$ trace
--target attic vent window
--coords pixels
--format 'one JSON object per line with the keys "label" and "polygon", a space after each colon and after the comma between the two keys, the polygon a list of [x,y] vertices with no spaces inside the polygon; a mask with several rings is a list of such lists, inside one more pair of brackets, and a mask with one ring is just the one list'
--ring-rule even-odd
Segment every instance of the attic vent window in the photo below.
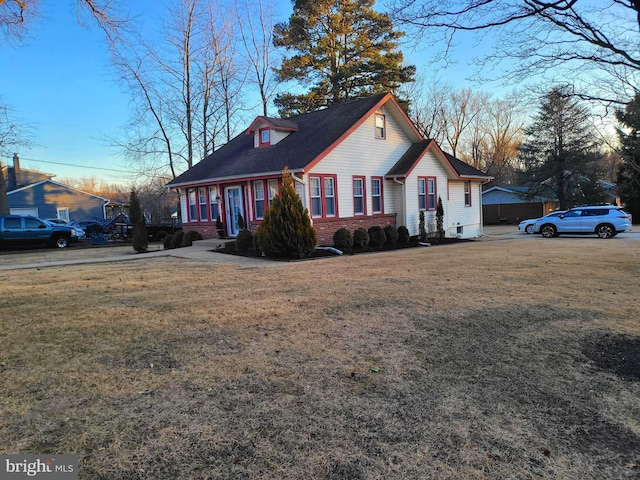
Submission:
{"label": "attic vent window", "polygon": [[386,133],[385,116],[381,114],[376,114],[375,117],[375,138],[380,139],[385,139]]}
{"label": "attic vent window", "polygon": [[259,131],[260,139],[260,146],[263,146],[270,145],[270,130],[268,129],[262,129]]}

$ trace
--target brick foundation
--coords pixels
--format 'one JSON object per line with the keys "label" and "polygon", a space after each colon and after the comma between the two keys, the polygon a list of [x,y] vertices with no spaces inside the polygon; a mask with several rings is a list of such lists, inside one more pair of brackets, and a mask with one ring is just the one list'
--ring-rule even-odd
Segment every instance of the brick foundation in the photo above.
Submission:
{"label": "brick foundation", "polygon": [[313,225],[316,231],[317,237],[317,245],[331,246],[333,243],[333,235],[338,229],[344,227],[352,232],[359,228],[363,228],[368,229],[369,227],[377,225],[383,227],[389,224],[396,226],[396,214],[386,214],[388,215],[365,216],[360,217],[314,220]]}
{"label": "brick foundation", "polygon": [[[396,226],[396,214],[387,214],[385,215],[367,216],[347,218],[327,219],[317,219],[313,221],[313,226],[316,231],[318,245],[329,246],[333,244],[333,236],[336,230],[343,227],[346,228],[352,232],[359,228],[367,228],[377,225],[383,227],[389,224]],[[183,223],[182,227],[185,232],[191,230],[197,231],[202,235],[204,239],[211,239],[218,238],[215,223]],[[259,225],[257,222],[251,222],[249,229],[255,234]]]}

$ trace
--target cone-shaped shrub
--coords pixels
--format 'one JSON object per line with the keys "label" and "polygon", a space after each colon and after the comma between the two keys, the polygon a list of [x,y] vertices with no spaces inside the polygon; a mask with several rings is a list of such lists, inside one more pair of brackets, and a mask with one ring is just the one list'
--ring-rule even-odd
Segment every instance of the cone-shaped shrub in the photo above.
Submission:
{"label": "cone-shaped shrub", "polygon": [[316,234],[311,224],[307,209],[303,207],[302,202],[295,190],[289,171],[286,167],[283,173],[283,183],[279,194],[275,196],[269,209],[265,212],[263,220],[256,233],[256,237],[259,248],[267,257],[284,258],[301,258],[309,255],[314,249],[316,245]]}
{"label": "cone-shaped shrub", "polygon": [[148,247],[148,235],[146,227],[146,221],[142,211],[141,205],[136,191],[132,190],[130,194],[130,203],[129,216],[130,222],[133,228],[133,247],[135,251],[139,253],[146,252]]}
{"label": "cone-shaped shrub", "polygon": [[253,248],[254,236],[251,231],[247,229],[242,229],[238,234],[236,238],[235,245],[236,250],[244,251]]}

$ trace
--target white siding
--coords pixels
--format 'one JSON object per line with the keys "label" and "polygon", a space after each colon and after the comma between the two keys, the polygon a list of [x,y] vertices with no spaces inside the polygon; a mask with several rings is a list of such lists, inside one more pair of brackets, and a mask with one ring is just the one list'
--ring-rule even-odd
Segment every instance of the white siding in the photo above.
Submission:
{"label": "white siding", "polygon": [[282,140],[292,133],[288,131],[285,131],[271,130],[271,144],[274,145]]}
{"label": "white siding", "polygon": [[[374,115],[370,117],[313,168],[308,174],[337,174],[338,213],[339,217],[353,217],[353,176],[366,176],[366,210],[369,215],[372,210],[371,187],[371,176],[378,176],[383,177],[410,147],[411,143],[400,126],[383,107],[380,112],[385,114],[386,124],[386,139],[375,139]],[[384,197],[384,213],[402,213],[401,193],[396,192],[402,187],[389,181],[384,181],[383,193]],[[402,218],[398,216],[398,225],[402,224]],[[310,194],[307,187],[306,196]]]}
{"label": "white siding", "polygon": [[[445,169],[431,151],[428,151],[405,180],[407,216],[407,227],[411,235],[417,235],[419,232],[419,216],[418,181],[419,177],[436,177],[436,206],[438,197],[442,199],[444,210],[444,224],[447,225],[448,212],[447,203],[447,175]],[[435,210],[425,212],[425,224],[428,232],[431,223],[435,224]]]}
{"label": "white siding", "polygon": [[445,217],[449,217],[450,221],[445,223],[446,237],[456,237],[457,233],[458,227],[462,227],[461,238],[475,238],[481,236],[481,201],[480,194],[481,188],[479,182],[471,182],[471,206],[465,206],[464,197],[464,181],[449,181],[449,189],[448,216],[446,212],[448,207],[445,207]]}

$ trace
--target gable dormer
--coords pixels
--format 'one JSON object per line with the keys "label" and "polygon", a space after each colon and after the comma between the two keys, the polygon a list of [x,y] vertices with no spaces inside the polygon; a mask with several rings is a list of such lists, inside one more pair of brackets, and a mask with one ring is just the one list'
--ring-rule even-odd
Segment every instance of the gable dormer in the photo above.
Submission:
{"label": "gable dormer", "polygon": [[296,122],[284,119],[276,119],[262,116],[258,116],[252,123],[246,133],[254,136],[254,148],[262,148],[274,145],[285,138],[292,133],[298,131],[298,126]]}

